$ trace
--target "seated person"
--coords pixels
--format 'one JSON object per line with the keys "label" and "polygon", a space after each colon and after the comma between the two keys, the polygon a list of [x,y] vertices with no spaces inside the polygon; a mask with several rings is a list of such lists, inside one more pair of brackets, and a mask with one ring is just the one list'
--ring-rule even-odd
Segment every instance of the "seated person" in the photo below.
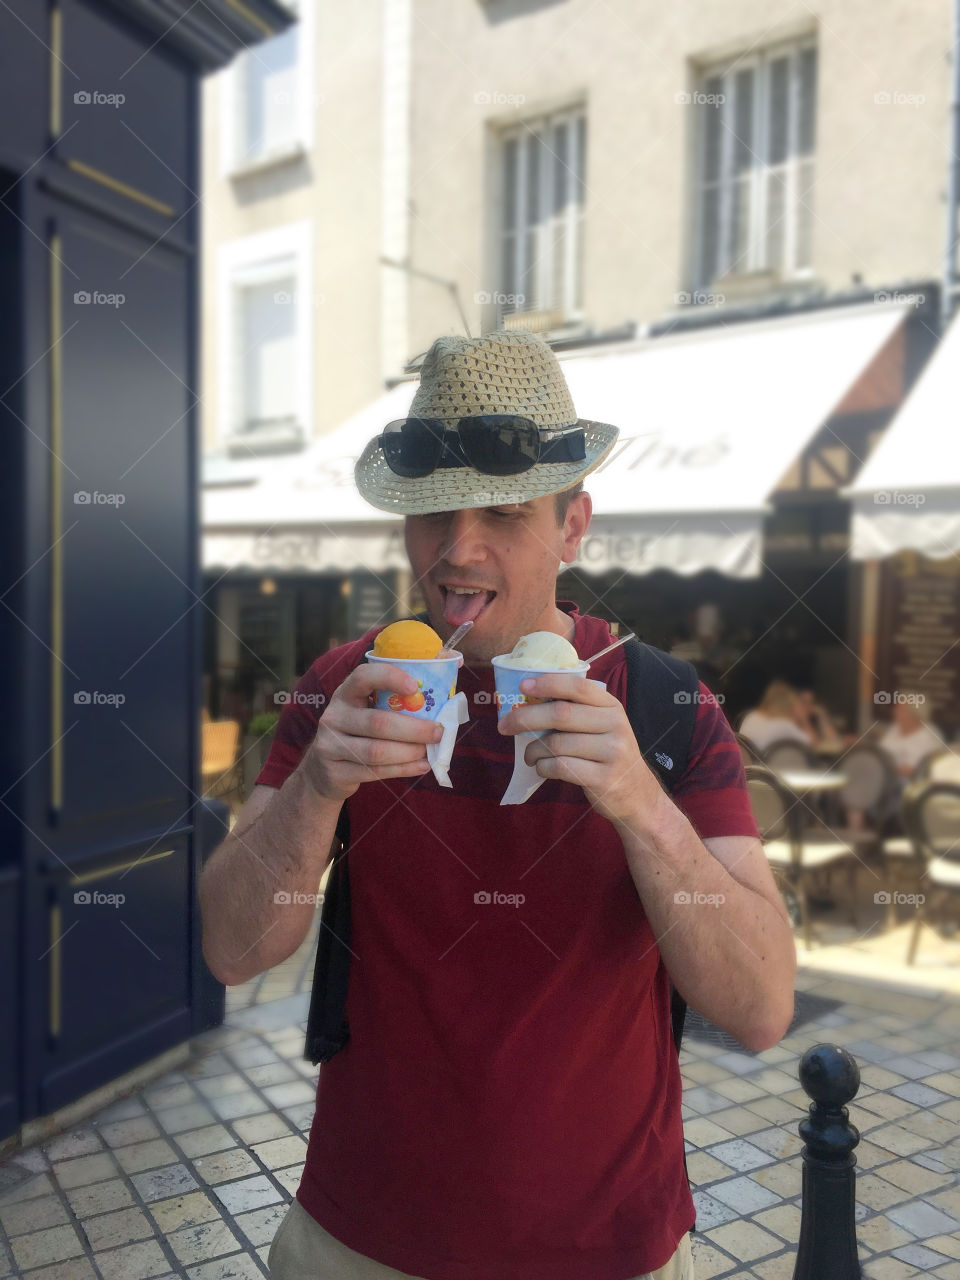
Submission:
{"label": "seated person", "polygon": [[801,715],[799,694],[784,680],[774,680],[768,686],[759,707],[747,712],[740,725],[739,733],[750,741],[761,754],[776,742],[786,739],[796,741],[808,747],[814,746],[814,737],[800,722]]}
{"label": "seated person", "polygon": [[929,755],[942,750],[944,745],[940,736],[925,720],[920,711],[922,695],[900,695],[892,706],[893,721],[880,738],[880,745],[893,759],[902,778],[908,779],[913,776],[922,760]]}
{"label": "seated person", "polygon": [[841,747],[842,738],[828,711],[818,702],[812,690],[801,690],[798,694],[798,719],[802,727],[807,730],[814,744],[819,747]]}

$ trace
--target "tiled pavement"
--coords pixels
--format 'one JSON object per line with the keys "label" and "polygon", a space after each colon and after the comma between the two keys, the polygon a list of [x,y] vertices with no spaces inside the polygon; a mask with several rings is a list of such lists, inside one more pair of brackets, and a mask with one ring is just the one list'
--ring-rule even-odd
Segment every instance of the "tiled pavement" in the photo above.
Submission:
{"label": "tiled pavement", "polygon": [[[312,1110],[316,1070],[302,1059],[304,1002],[311,975],[312,938],[285,965],[228,995],[228,1024],[194,1040],[189,1062],[70,1131],[12,1158],[0,1172],[0,1274],[39,1280],[143,1280],[178,1276],[198,1280],[246,1280],[265,1275],[268,1244],[299,1181]],[[858,1239],[867,1280],[902,1280],[921,1275],[960,1280],[960,1010],[955,997],[909,994],[804,968],[797,987],[837,1004],[799,1027],[775,1048],[755,1056],[687,1036],[682,1055],[688,1168],[698,1206],[698,1233],[693,1237],[697,1280],[719,1277],[791,1280],[799,1227],[801,1174],[797,1128],[808,1101],[796,1081],[802,1051],[822,1039],[842,1044],[858,1057],[863,1082],[850,1114],[864,1136],[857,1149]]]}

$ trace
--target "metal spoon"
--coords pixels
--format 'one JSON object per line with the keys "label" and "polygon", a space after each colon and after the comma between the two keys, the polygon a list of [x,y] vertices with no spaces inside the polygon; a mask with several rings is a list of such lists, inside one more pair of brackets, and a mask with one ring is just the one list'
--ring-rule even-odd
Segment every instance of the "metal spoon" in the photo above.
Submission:
{"label": "metal spoon", "polygon": [[586,660],[588,664],[591,664],[601,657],[612,651],[629,640],[635,638],[635,633],[631,632],[624,636],[620,637],[614,642],[596,653],[589,659]]}

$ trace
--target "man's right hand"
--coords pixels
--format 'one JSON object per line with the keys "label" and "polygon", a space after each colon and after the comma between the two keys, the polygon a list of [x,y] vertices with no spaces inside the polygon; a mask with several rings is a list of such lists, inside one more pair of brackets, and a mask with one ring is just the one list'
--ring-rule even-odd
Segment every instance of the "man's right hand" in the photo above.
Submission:
{"label": "man's right hand", "polygon": [[443,730],[435,723],[396,711],[370,708],[370,695],[381,689],[406,695],[416,692],[417,682],[400,668],[376,662],[358,666],[337,689],[321,717],[316,737],[306,752],[300,767],[316,792],[322,797],[339,805],[352,795],[362,782],[423,775],[431,769],[426,757],[426,744],[440,741]]}

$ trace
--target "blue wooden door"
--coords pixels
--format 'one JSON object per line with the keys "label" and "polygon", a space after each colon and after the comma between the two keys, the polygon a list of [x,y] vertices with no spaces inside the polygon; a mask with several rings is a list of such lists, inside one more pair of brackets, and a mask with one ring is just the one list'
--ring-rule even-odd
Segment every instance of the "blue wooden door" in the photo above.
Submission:
{"label": "blue wooden door", "polygon": [[223,836],[223,814],[198,816],[201,581],[198,566],[197,278],[199,75],[224,65],[238,50],[289,24],[290,15],[271,0],[213,9],[183,0],[10,0],[0,6],[0,442],[0,690],[6,730],[0,735],[0,1139],[181,1041],[221,1015],[222,1001],[200,958],[196,881],[200,856]]}
{"label": "blue wooden door", "polygon": [[30,709],[26,758],[35,763],[25,780],[24,1114],[46,1114],[188,1037],[197,957],[194,916],[199,654],[196,501],[195,157],[188,120],[194,117],[195,84],[188,68],[107,10],[70,0],[62,6],[61,130],[42,180],[24,194],[26,220],[37,233],[23,241],[27,291],[34,304],[25,397],[42,439],[29,442],[28,562],[34,561],[26,607],[34,622],[24,642]]}

